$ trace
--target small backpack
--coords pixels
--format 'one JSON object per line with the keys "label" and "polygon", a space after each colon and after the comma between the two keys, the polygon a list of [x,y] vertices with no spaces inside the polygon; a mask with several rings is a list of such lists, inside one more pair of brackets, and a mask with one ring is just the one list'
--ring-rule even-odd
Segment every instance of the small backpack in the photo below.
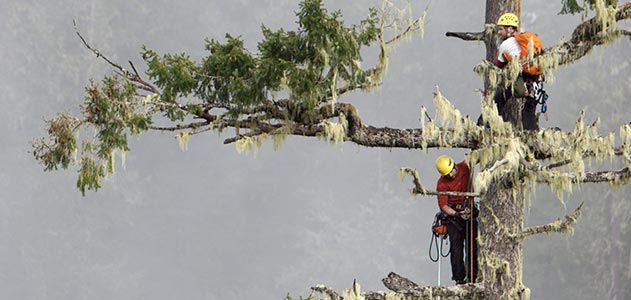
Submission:
{"label": "small backpack", "polygon": [[[535,56],[543,53],[543,46],[541,40],[536,33],[529,32],[525,32],[521,33],[515,33],[513,36],[516,40],[520,47],[521,53],[519,58],[522,63],[523,61],[522,70],[523,72],[529,75],[537,76],[541,75],[544,71],[542,67],[537,66],[532,59]],[[529,46],[532,45],[532,49],[531,49],[533,56],[528,58],[526,57],[529,52]]]}

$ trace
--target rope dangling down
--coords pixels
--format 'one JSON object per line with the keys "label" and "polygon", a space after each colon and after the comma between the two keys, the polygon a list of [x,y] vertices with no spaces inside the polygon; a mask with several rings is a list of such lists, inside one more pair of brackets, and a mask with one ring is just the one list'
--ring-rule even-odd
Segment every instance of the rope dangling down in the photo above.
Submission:
{"label": "rope dangling down", "polygon": [[[433,233],[432,234],[429,250],[429,256],[431,261],[434,262],[438,262],[439,258],[441,257],[445,257],[449,256],[450,252],[450,246],[446,248],[449,249],[447,253],[443,253],[443,246],[446,245],[448,246],[449,244],[447,237],[449,237],[447,235],[439,236]],[[432,253],[432,249],[435,244],[436,252],[436,258],[434,258]],[[438,241],[440,238],[440,247]]]}
{"label": "rope dangling down", "polygon": [[[443,253],[443,245],[448,244],[447,236],[448,238],[447,226],[443,223],[445,218],[442,212],[436,213],[434,221],[432,225],[432,233],[429,250],[429,257],[432,262],[438,262],[440,256],[447,257],[451,252]],[[436,258],[432,255],[432,251],[435,244],[436,251]],[[439,245],[439,239],[441,240]],[[448,246],[447,249],[451,249]]]}

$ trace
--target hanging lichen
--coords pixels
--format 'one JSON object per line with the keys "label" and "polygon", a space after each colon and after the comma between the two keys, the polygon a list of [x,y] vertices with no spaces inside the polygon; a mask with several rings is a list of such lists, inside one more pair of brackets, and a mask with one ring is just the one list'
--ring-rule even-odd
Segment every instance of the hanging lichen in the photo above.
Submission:
{"label": "hanging lichen", "polygon": [[324,127],[324,133],[326,138],[332,143],[337,144],[343,142],[346,138],[348,126],[348,122],[344,114],[340,112],[340,115],[338,119],[338,123],[334,123],[327,120],[322,122],[322,124]]}
{"label": "hanging lichen", "polygon": [[274,151],[279,151],[280,147],[287,137],[288,135],[292,133],[293,129],[293,125],[291,124],[287,124],[275,130],[274,131],[272,135],[273,141],[273,145]]}
{"label": "hanging lichen", "polygon": [[620,126],[620,132],[619,134],[621,139],[621,143],[622,155],[627,167],[631,167],[631,125],[627,124]]}
{"label": "hanging lichen", "polygon": [[123,171],[126,167],[126,157],[127,151],[123,150],[120,150],[121,165],[123,169]]}
{"label": "hanging lichen", "polygon": [[108,156],[107,162],[106,165],[106,171],[108,175],[114,175],[116,171],[115,166],[115,161],[116,163],[115,157],[115,153],[113,150]]}
{"label": "hanging lichen", "polygon": [[333,70],[333,74],[332,76],[330,89],[331,91],[331,108],[334,113],[335,104],[337,101],[338,96],[337,91],[337,84],[338,70],[336,66]]}
{"label": "hanging lichen", "polygon": [[596,14],[595,19],[599,24],[601,28],[600,33],[604,35],[607,33],[608,29],[612,29],[609,31],[613,31],[615,29],[616,19],[615,15],[616,13],[616,7],[612,5],[613,6],[607,6],[604,0],[595,0],[594,5]]}
{"label": "hanging lichen", "polygon": [[188,149],[189,137],[190,139],[189,133],[185,131],[183,131],[176,135],[176,138],[177,136],[179,146],[182,151],[187,151]]}
{"label": "hanging lichen", "polygon": [[235,146],[238,153],[244,153],[248,154],[251,152],[255,152],[260,148],[267,138],[269,136],[264,133],[259,135],[253,136],[244,136],[235,142]]}
{"label": "hanging lichen", "polygon": [[425,21],[427,13],[427,11],[424,11],[422,15],[419,18],[417,22],[418,22],[418,28],[419,34],[421,39],[424,39],[425,29]]}
{"label": "hanging lichen", "polygon": [[527,151],[526,146],[517,138],[511,138],[504,146],[500,146],[499,149],[494,147],[490,150],[482,151],[475,154],[473,154],[478,156],[472,158],[480,161],[484,161],[488,163],[486,157],[490,156],[489,151],[494,152],[490,155],[494,157],[502,152],[505,147],[506,149],[501,160],[494,159],[494,164],[489,168],[487,168],[477,174],[474,182],[476,191],[485,191],[491,182],[496,179],[510,175],[516,175],[518,174],[521,161],[525,156]]}
{"label": "hanging lichen", "polygon": [[462,121],[462,117],[460,111],[448,100],[443,96],[438,87],[437,86],[434,95],[434,103],[436,107],[442,123],[441,126],[444,128],[449,127],[450,124],[453,129],[453,136],[461,136],[463,133]]}
{"label": "hanging lichen", "polygon": [[355,281],[353,284],[353,287],[345,289],[344,290],[342,296],[343,299],[354,300],[365,300],[365,298],[361,293],[361,288],[360,284]]}
{"label": "hanging lichen", "polygon": [[422,149],[426,149],[429,142],[434,142],[439,141],[439,143],[442,139],[441,131],[439,127],[435,125],[435,124],[433,120],[429,120],[424,126],[422,129],[421,136],[421,147]]}

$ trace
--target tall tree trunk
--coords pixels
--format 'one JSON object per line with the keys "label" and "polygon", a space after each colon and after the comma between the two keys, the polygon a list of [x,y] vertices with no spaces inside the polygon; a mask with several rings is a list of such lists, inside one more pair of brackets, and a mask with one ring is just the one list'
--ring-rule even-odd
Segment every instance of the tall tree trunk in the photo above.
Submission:
{"label": "tall tree trunk", "polygon": [[520,299],[524,293],[522,281],[522,258],[523,244],[520,235],[523,229],[524,209],[524,194],[522,185],[510,186],[502,182],[492,182],[480,203],[479,228],[478,240],[479,244],[479,280],[487,291],[492,291],[489,299]]}
{"label": "tall tree trunk", "polygon": [[[494,181],[490,186],[480,203],[479,228],[478,240],[479,244],[479,272],[478,281],[482,283],[487,291],[492,291],[490,299],[518,299],[523,297],[525,293],[522,282],[522,259],[523,245],[522,240],[519,236],[523,229],[524,209],[524,194],[522,185],[506,186],[504,182]],[[519,17],[521,5],[519,0],[486,0],[485,24],[495,24],[501,15],[508,12],[514,13]],[[495,32],[485,31],[486,60],[494,62],[497,55],[497,48]],[[510,122],[514,125],[521,125],[521,117],[518,122]],[[516,101],[511,101],[513,105],[520,106]],[[485,83],[485,90],[489,87]]]}

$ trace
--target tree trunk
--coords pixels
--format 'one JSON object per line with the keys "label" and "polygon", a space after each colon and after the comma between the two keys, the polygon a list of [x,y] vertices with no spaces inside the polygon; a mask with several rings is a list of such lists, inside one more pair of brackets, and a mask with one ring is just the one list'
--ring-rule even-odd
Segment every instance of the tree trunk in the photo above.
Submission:
{"label": "tree trunk", "polygon": [[[479,245],[479,252],[478,256],[479,266],[478,281],[482,283],[485,289],[492,292],[489,299],[512,299],[527,298],[528,294],[522,283],[522,262],[523,242],[519,236],[523,229],[524,209],[524,194],[522,185],[506,186],[502,181],[494,181],[480,202],[479,229],[478,239]],[[486,0],[485,24],[495,24],[500,16],[505,13],[511,12],[520,17],[521,4],[519,0]],[[521,125],[521,107],[523,103],[516,101],[512,98],[507,100],[507,109],[511,116],[508,121],[514,126]],[[486,29],[485,41],[487,61],[494,62],[497,56],[497,47],[495,33],[491,34]],[[485,83],[485,91],[488,87]]]}
{"label": "tree trunk", "polygon": [[492,182],[480,203],[479,226],[478,240],[479,244],[479,270],[478,281],[482,283],[485,290],[492,291],[488,299],[521,299],[527,293],[522,284],[522,258],[523,244],[520,236],[523,229],[524,210],[524,194],[522,185],[508,186],[502,182]]}

